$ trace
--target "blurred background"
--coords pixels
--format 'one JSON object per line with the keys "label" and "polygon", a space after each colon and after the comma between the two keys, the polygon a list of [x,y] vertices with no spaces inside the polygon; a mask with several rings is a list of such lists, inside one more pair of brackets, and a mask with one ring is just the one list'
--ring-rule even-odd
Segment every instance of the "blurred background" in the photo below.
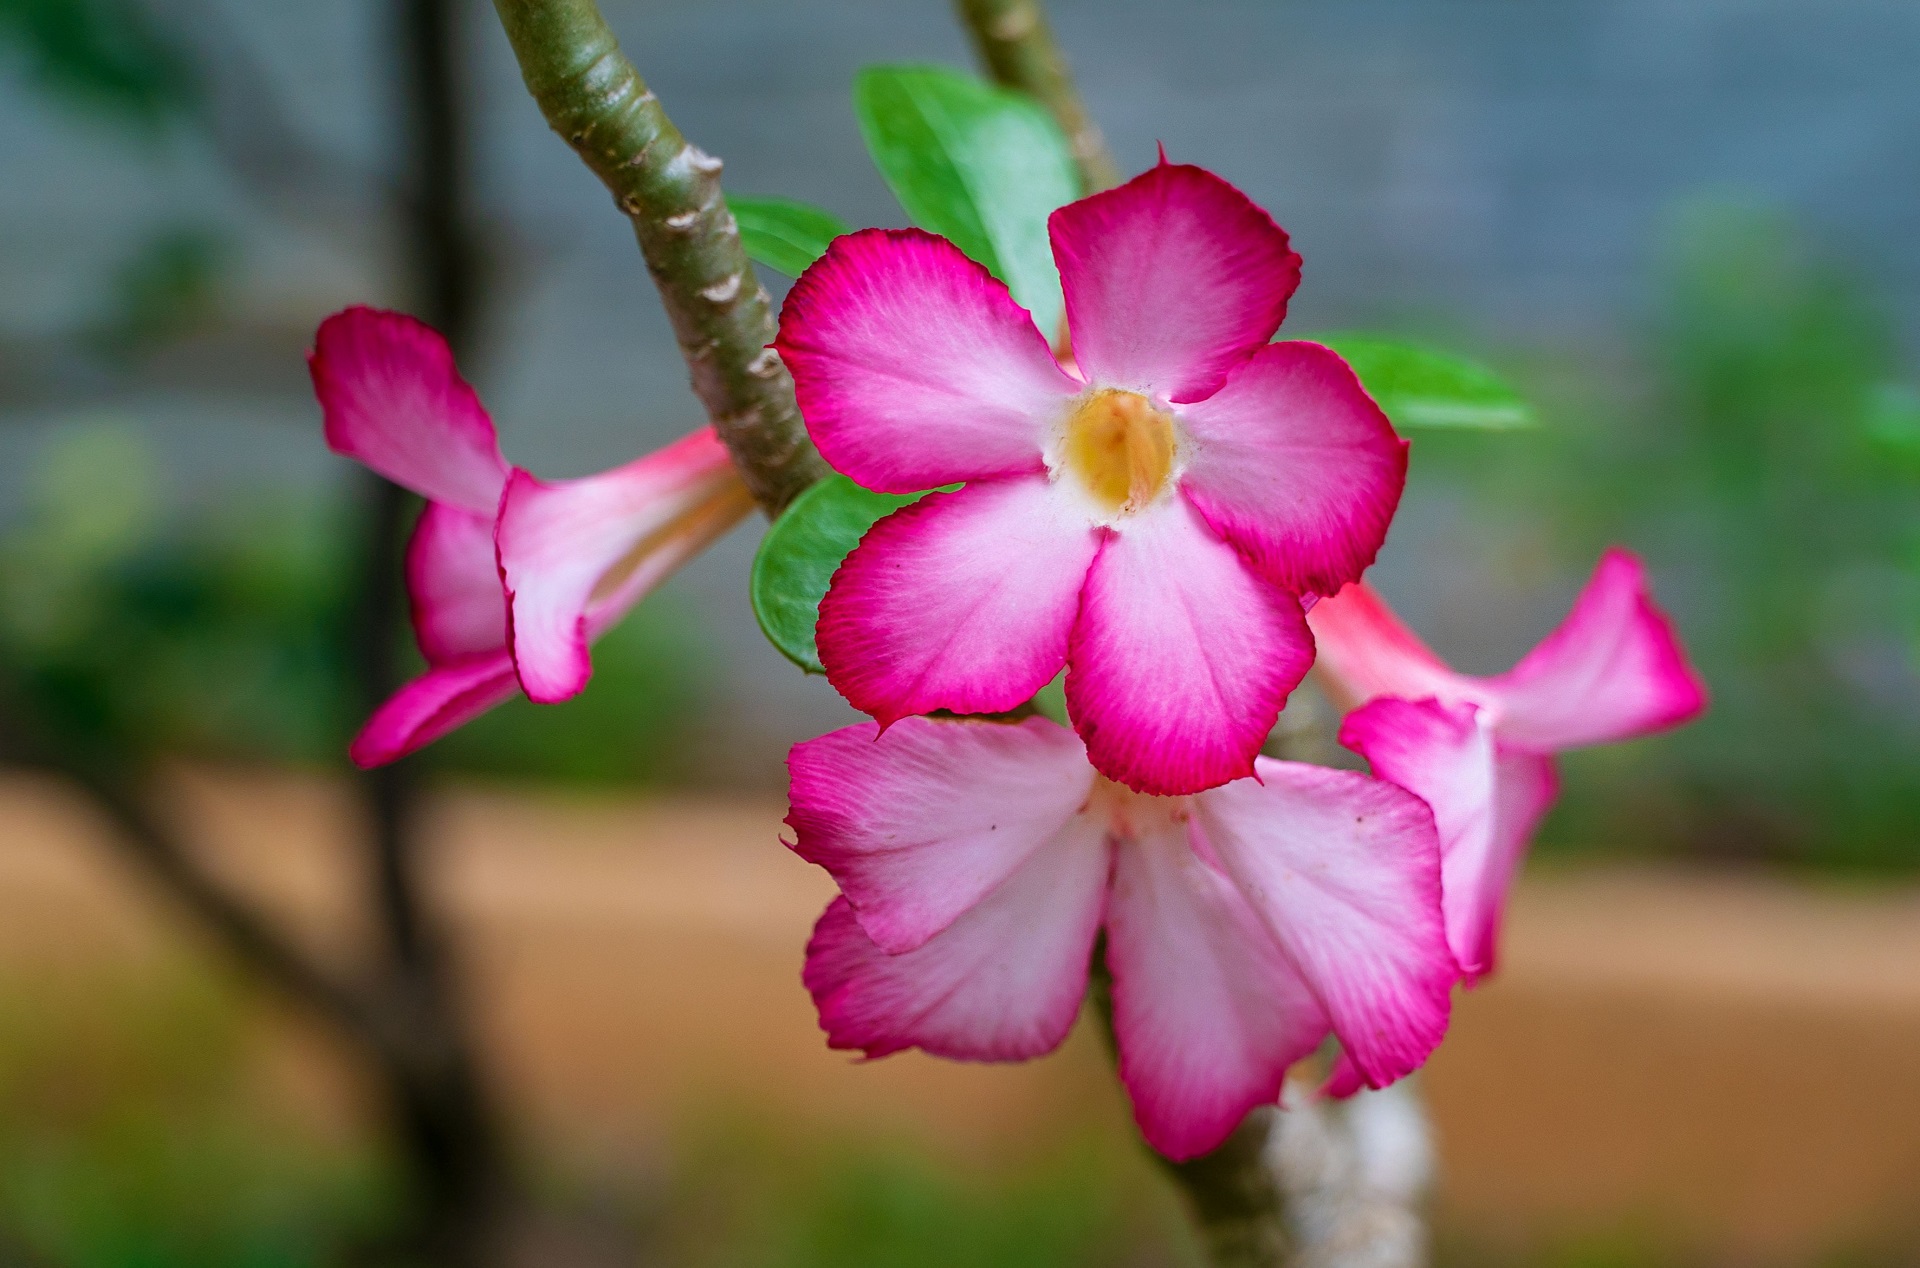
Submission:
{"label": "blurred background", "polygon": [[[1385,329],[1484,358],[1536,400],[1544,425],[1530,433],[1418,435],[1408,495],[1374,580],[1439,652],[1473,673],[1503,670],[1557,621],[1604,545],[1639,551],[1715,695],[1711,714],[1680,734],[1571,757],[1495,983],[1472,994],[1426,1081],[1440,1138],[1442,1261],[1518,1265],[1920,1265],[1920,331],[1920,9],[1896,0],[1054,0],[1050,11],[1089,105],[1128,171],[1167,151],[1225,174],[1276,215],[1306,259],[1288,330]],[[302,357],[319,319],[350,302],[419,308],[402,5],[374,0],[0,0],[0,654],[58,724],[158,772],[153,796],[212,868],[323,952],[351,958],[367,922],[343,745],[363,715],[354,641],[365,493],[323,445]],[[600,644],[591,688],[567,706],[508,705],[429,750],[419,831],[431,888],[453,923],[473,1041],[536,1206],[537,1263],[1144,1265],[1193,1262],[1176,1207],[1138,1151],[1090,1037],[1029,1068],[967,1069],[904,1056],[858,1068],[824,1052],[796,968],[826,888],[776,844],[786,747],[854,715],[762,641],[745,599],[757,519],[693,564]],[[0,788],[0,1265],[380,1264],[405,1186],[362,1061],[236,966],[114,852],[112,824],[64,781],[21,769]],[[613,466],[704,422],[626,224],[530,102],[488,5],[449,4],[473,248],[461,356],[516,462],[550,478]],[[729,191],[808,199],[859,225],[905,223],[865,156],[848,99],[852,72],[869,61],[971,62],[964,37],[938,0],[607,0],[607,16],[683,131],[726,161]]]}

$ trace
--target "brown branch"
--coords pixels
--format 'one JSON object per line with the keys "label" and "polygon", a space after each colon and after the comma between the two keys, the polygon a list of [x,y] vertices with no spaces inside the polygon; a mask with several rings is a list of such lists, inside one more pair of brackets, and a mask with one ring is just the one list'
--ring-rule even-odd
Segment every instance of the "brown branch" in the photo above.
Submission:
{"label": "brown branch", "polygon": [[721,162],[685,140],[626,56],[592,0],[495,0],[495,7],[518,60],[526,85],[549,124],[599,177],[629,219],[685,358],[694,389],[757,501],[773,514],[828,471],[807,437],[787,370],[769,346],[776,332],[771,300],[756,278],[720,189]]}
{"label": "brown branch", "polygon": [[1089,192],[1097,192],[1120,184],[1120,174],[1101,133],[1078,96],[1068,65],[1052,34],[1040,0],[955,0],[956,8],[973,41],[978,57],[996,82],[1032,95],[1047,107],[1066,134]]}

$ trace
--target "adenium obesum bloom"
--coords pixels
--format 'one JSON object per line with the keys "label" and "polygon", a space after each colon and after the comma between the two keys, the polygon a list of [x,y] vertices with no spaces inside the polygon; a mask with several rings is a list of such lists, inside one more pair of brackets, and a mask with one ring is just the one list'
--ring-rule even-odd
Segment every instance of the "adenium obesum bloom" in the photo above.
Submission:
{"label": "adenium obesum bloom", "polygon": [[832,874],[842,890],[817,923],[803,973],[831,1045],[879,1056],[910,1047],[959,1060],[1012,1061],[1047,1053],[1066,1037],[1086,993],[1096,940],[1104,931],[1121,1076],[1147,1141],[1176,1160],[1213,1149],[1253,1107],[1276,1101],[1286,1068],[1336,1034],[1366,1083],[1382,1085],[1418,1067],[1444,1035],[1457,970],[1442,928],[1438,838],[1427,805],[1395,785],[1360,774],[1259,758],[1256,776],[1176,799],[1136,794],[1098,775],[1073,732],[1041,717],[1011,725],[971,719],[905,718],[886,730],[862,723],[796,746],[790,757],[793,849]]}
{"label": "adenium obesum bloom", "polygon": [[578,693],[592,674],[588,646],[687,559],[735,525],[753,504],[712,430],[706,428],[635,462],[586,478],[546,483],[503,461],[490,418],[439,333],[407,315],[354,306],[330,317],[319,328],[309,362],[329,447],[428,499],[407,548],[406,569],[416,640],[430,668],[383,703],[352,743],[349,754],[359,766],[379,766],[427,744],[523,690],[536,702],[557,702]]}
{"label": "adenium obesum bloom", "polygon": [[946,240],[918,231],[869,230],[842,237],[797,282],[784,305],[776,348],[792,372],[807,428],[828,463],[864,487],[897,494],[964,482],[962,490],[932,494],[877,523],[839,569],[821,607],[817,645],[830,681],[851,702],[883,723],[938,710],[983,714],[1015,708],[1067,666],[1068,709],[1095,768],[1142,793],[1186,794],[1251,774],[1259,746],[1314,655],[1299,596],[1332,593],[1361,574],[1381,545],[1405,481],[1405,446],[1340,356],[1313,342],[1270,343],[1298,281],[1300,260],[1275,222],[1231,185],[1198,167],[1162,163],[1129,183],[1058,209],[1048,226],[1064,289],[1072,356],[1064,365],[1006,287]]}
{"label": "adenium obesum bloom", "polygon": [[1318,667],[1332,697],[1352,711],[1343,722],[1340,742],[1367,757],[1375,773],[1421,796],[1432,807],[1440,833],[1448,939],[1468,983],[1492,971],[1504,901],[1531,835],[1557,793],[1554,752],[1630,738],[1686,722],[1705,708],[1707,693],[1665,615],[1650,600],[1642,564],[1627,551],[1608,550],[1563,623],[1507,673],[1485,679],[1455,673],[1426,648],[1370,587],[1359,583],[1317,603],[1308,616],[1319,646]]}

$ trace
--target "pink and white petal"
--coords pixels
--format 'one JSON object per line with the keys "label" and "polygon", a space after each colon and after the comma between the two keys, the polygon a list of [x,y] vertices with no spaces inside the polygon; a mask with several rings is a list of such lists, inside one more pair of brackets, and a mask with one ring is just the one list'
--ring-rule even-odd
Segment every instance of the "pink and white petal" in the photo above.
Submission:
{"label": "pink and white petal", "polygon": [[1479,699],[1477,682],[1451,671],[1391,610],[1376,590],[1363,582],[1355,582],[1330,597],[1321,598],[1308,610],[1307,620],[1314,636],[1318,655],[1316,667],[1329,694],[1342,709],[1352,709],[1378,696],[1398,696],[1409,699],[1437,698],[1450,702]]}
{"label": "pink and white petal", "polygon": [[449,503],[429,502],[416,523],[406,554],[406,575],[414,630],[420,650],[430,663],[442,664],[483,652],[500,651],[507,647],[507,603],[495,559],[493,515],[480,515]]}
{"label": "pink and white petal", "polygon": [[1370,567],[1384,541],[1405,485],[1408,449],[1346,363],[1330,349],[1305,341],[1264,345],[1232,370],[1219,391],[1178,411],[1192,445],[1180,486],[1218,533],[1236,545],[1266,577],[1284,589],[1330,596]]}
{"label": "pink and white petal", "polygon": [[441,334],[406,314],[355,306],[328,317],[320,327],[308,359],[329,448],[428,498],[492,517],[507,473],[491,420],[472,388],[460,377],[450,350]]}
{"label": "pink and white petal", "polygon": [[1254,574],[1233,548],[1216,536],[1182,498],[1170,497],[1116,526],[1090,570],[1068,653],[1066,695],[1070,714],[1096,770],[1136,791],[1164,795],[1190,794],[1248,773],[1286,698],[1314,660],[1312,640],[1297,600]]}
{"label": "pink and white petal", "polygon": [[378,708],[349,746],[349,757],[362,769],[384,765],[417,750],[511,698],[518,688],[510,658],[504,650],[434,666],[428,672],[406,684]]}
{"label": "pink and white petal", "polygon": [[933,1055],[963,1060],[1014,1061],[1039,1056],[1057,1047],[1072,1027],[1086,989],[1091,952],[1105,904],[1112,850],[1102,827],[1083,816],[945,930],[914,950],[888,956],[868,938],[844,896],[835,899],[816,926],[802,974],[832,1048],[859,1050],[874,1058],[914,1046]]}
{"label": "pink and white petal", "polygon": [[1342,1051],[1335,1059],[1327,1078],[1319,1090],[1319,1095],[1336,1100],[1343,1100],[1351,1098],[1367,1086],[1363,1078],[1348,1056]]}
{"label": "pink and white petal", "polygon": [[878,521],[838,568],[821,605],[816,631],[820,658],[829,681],[851,704],[885,723],[942,708],[965,714],[1004,711],[1025,702],[1061,670],[1086,575],[1099,549],[1100,537],[1042,475],[974,483],[957,492],[933,494]]}
{"label": "pink and white petal", "polygon": [[1044,432],[1083,386],[1055,362],[1047,339],[1001,283],[949,242],[921,231],[869,229],[841,237],[795,283],[783,306],[776,348],[791,372],[808,432],[830,465],[869,489],[907,494],[948,483],[1041,471]]}
{"label": "pink and white petal", "polygon": [[607,607],[621,613],[692,553],[736,523],[751,504],[723,447],[708,427],[639,460],[591,477],[548,483],[516,467],[508,480],[495,537],[500,573],[508,593],[510,643],[522,687],[535,702],[548,703],[570,698],[583,688],[591,675],[590,640],[609,622],[590,619],[596,608]]}
{"label": "pink and white petal", "polygon": [[1682,723],[1704,710],[1708,694],[1665,614],[1652,603],[1642,562],[1626,550],[1608,549],[1566,619],[1510,672],[1485,681],[1485,688],[1499,706],[1498,733],[1503,744],[1540,753],[1629,738]]}
{"label": "pink and white petal", "polygon": [[1431,812],[1422,800],[1392,784],[1351,772],[1262,758],[1256,780],[1236,781],[1194,798],[1194,821],[1227,872],[1265,923],[1328,1016],[1333,1030],[1369,1087],[1383,1086],[1421,1065],[1445,1033],[1457,968],[1445,937],[1438,838]]}
{"label": "pink and white petal", "polygon": [[1012,725],[980,721],[904,718],[882,734],[873,722],[850,726],[795,746],[789,756],[791,810],[785,821],[795,830],[794,852],[831,872],[868,937],[889,955],[910,951],[948,927],[1061,832],[1085,803],[1095,777],[1073,732],[1037,716]]}
{"label": "pink and white petal", "polygon": [[1558,794],[1558,778],[1554,758],[1529,753],[1506,751],[1496,754],[1493,844],[1479,877],[1475,905],[1478,917],[1471,959],[1481,968],[1465,975],[1468,986],[1496,970],[1501,925],[1507,898],[1537,828]]}
{"label": "pink and white petal", "polygon": [[1216,1148],[1253,1107],[1277,1102],[1287,1067],[1312,1052],[1328,1032],[1328,1017],[1234,884],[1195,854],[1180,823],[1125,843],[1118,851],[1106,922],[1120,1078],[1128,1090],[1142,1133],[1153,1148],[1179,1162]]}
{"label": "pink and white petal", "polygon": [[1215,392],[1235,364],[1268,341],[1280,325],[1299,278],[1300,259],[1271,217],[1232,185],[1200,167],[1162,163],[1119,187],[1056,209],[1048,222],[1054,255],[1061,273],[1073,352],[1082,376],[1095,385],[1127,388],[1171,402],[1195,401]]}
{"label": "pink and white petal", "polygon": [[1374,774],[1422,797],[1433,811],[1441,846],[1444,901],[1449,945],[1464,975],[1476,978],[1491,966],[1485,957],[1513,861],[1496,859],[1496,757],[1491,728],[1478,706],[1381,697],[1348,715],[1340,728],[1340,742],[1368,759]]}

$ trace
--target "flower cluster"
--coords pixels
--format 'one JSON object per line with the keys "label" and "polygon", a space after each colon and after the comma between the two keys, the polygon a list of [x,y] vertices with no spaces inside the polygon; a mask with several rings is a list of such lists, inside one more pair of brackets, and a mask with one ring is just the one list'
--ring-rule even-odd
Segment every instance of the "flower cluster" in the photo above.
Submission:
{"label": "flower cluster", "polygon": [[[1337,1039],[1333,1092],[1383,1085],[1419,1067],[1445,1034],[1453,988],[1491,971],[1500,907],[1530,835],[1555,794],[1553,753],[1677,725],[1704,707],[1705,694],[1630,555],[1610,552],[1564,624],[1507,675],[1459,676],[1427,651],[1360,579],[1383,544],[1406,478],[1407,447],[1341,356],[1313,341],[1275,342],[1301,263],[1271,217],[1214,174],[1164,162],[1124,186],[1060,208],[1048,222],[1067,312],[1059,353],[1003,284],[942,237],[876,229],[841,236],[792,288],[774,345],[792,374],[809,433],[830,465],[870,490],[926,495],[875,524],[839,567],[819,609],[818,652],[832,686],[875,720],[796,745],[790,758],[792,847],[840,884],[808,947],[804,976],[831,1045],[879,1056],[909,1047],[964,1060],[1020,1060],[1053,1050],[1071,1028],[1096,967],[1108,974],[1120,1072],[1147,1140],[1176,1160],[1213,1149],[1252,1107],[1275,1101],[1288,1066]],[[380,708],[352,747],[363,766],[409,753],[513,694],[554,702],[580,691],[591,670],[589,644],[682,561],[735,524],[751,502],[710,429],[597,477],[547,484],[503,461],[490,420],[439,337],[409,317],[351,308],[322,325],[310,360],[331,446],[428,498],[406,558],[416,633],[429,669]],[[1349,712],[1340,736],[1371,763],[1371,776],[1260,756],[1288,696],[1316,660],[1328,690]],[[1063,671],[1070,724],[959,717],[1016,711]]]}
{"label": "flower cluster", "polygon": [[[1509,675],[1478,681],[1447,671],[1358,580],[1382,545],[1403,488],[1407,447],[1339,355],[1313,342],[1271,342],[1299,276],[1299,259],[1270,217],[1216,175],[1164,162],[1128,184],[1059,209],[1048,224],[1068,312],[1062,356],[998,281],[943,239],[910,230],[842,236],[792,289],[778,338],[814,442],[838,471],[879,492],[908,493],[951,484],[875,524],[833,577],[817,625],[820,658],[834,687],[875,720],[796,746],[790,760],[793,849],[831,872],[842,891],[815,928],[804,973],[831,1045],[878,1056],[909,1047],[964,1060],[1023,1060],[1059,1045],[1076,1018],[1096,955],[1105,957],[1121,1076],[1148,1142],[1177,1160],[1213,1149],[1252,1107],[1275,1101],[1286,1069],[1333,1037],[1342,1050],[1329,1089],[1379,1087],[1419,1067],[1445,1033],[1453,985],[1488,972],[1502,895],[1554,788],[1551,752],[1671,726],[1701,709],[1705,696],[1631,558],[1611,553],[1566,623]],[[1372,763],[1372,777],[1258,756],[1287,698],[1316,657],[1334,694],[1352,708],[1341,737]],[[1013,711],[1063,670],[1070,730],[1038,717],[1015,723],[924,716]]]}

